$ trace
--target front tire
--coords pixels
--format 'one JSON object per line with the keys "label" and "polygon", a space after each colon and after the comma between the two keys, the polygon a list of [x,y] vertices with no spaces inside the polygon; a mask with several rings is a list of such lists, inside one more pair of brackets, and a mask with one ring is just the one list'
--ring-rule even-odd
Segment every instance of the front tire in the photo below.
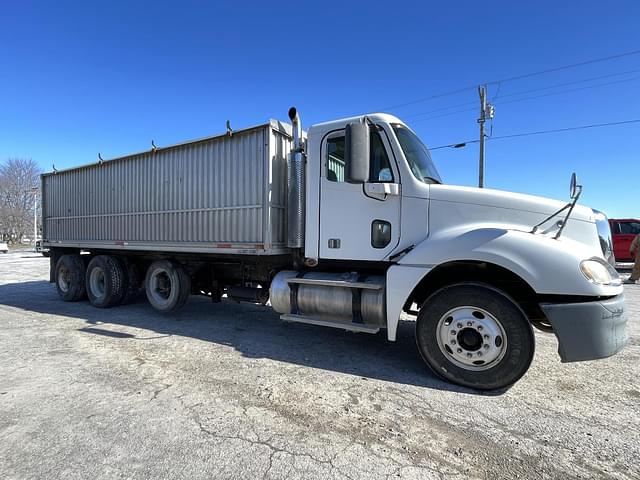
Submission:
{"label": "front tire", "polygon": [[508,295],[488,285],[463,283],[445,287],[431,295],[421,307],[416,324],[416,341],[422,357],[434,373],[453,383],[481,390],[501,389],[512,385],[526,373],[532,361],[535,347],[535,339],[531,324],[522,310]]}

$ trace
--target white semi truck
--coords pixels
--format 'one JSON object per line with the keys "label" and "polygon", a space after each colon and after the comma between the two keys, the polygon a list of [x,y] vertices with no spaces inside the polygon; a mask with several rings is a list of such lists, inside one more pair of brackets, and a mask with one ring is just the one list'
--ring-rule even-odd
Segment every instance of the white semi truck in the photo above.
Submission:
{"label": "white semi truck", "polygon": [[321,123],[304,132],[296,108],[289,110],[290,124],[272,121],[260,126],[162,148],[153,145],[150,151],[42,175],[44,246],[50,248],[51,280],[65,302],[85,299],[101,309],[127,303],[143,288],[152,307],[164,313],[180,308],[191,294],[205,295],[218,302],[224,294],[236,300],[271,304],[284,320],[370,333],[386,330],[388,341],[394,341],[401,312],[416,315],[416,344],[426,364],[438,375],[454,383],[478,389],[500,389],[515,383],[527,370],[534,355],[534,327],[556,334],[562,362],[602,359],[621,350],[626,342],[626,317],[622,283],[614,268],[609,227],[605,215],[576,203],[580,188],[573,183],[570,203],[514,193],[444,184],[424,144],[399,118],[385,114],[373,114]]}

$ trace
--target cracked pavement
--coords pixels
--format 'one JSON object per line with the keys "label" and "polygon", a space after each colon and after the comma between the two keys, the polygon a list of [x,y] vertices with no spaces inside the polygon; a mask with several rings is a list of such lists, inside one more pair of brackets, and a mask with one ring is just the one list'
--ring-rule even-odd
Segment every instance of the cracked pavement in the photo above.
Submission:
{"label": "cracked pavement", "polygon": [[67,304],[58,299],[54,286],[48,283],[48,260],[29,251],[0,255],[0,470],[5,479],[52,478],[381,479],[640,478],[640,285],[625,286],[629,310],[629,344],[621,354],[605,360],[561,365],[554,335],[536,332],[536,353],[532,367],[522,380],[506,392],[484,394],[448,384],[434,377],[420,359],[413,341],[413,323],[408,316],[400,325],[397,343],[388,343],[383,335],[356,334],[322,327],[284,323],[267,307],[229,302],[213,304],[203,297],[191,297],[184,310],[174,315],[156,314],[143,298],[132,305],[99,311],[85,302]]}

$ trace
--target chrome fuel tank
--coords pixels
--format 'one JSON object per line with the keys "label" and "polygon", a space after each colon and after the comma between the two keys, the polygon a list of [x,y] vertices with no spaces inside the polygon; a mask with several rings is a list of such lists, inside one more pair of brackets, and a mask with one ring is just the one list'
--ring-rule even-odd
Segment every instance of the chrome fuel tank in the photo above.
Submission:
{"label": "chrome fuel tank", "polygon": [[272,281],[270,289],[270,296],[272,307],[280,314],[298,314],[316,318],[334,321],[357,322],[375,325],[386,325],[385,280],[383,276],[361,276],[354,272],[341,273],[321,272],[312,272],[304,273],[293,271],[282,271],[276,275]]}

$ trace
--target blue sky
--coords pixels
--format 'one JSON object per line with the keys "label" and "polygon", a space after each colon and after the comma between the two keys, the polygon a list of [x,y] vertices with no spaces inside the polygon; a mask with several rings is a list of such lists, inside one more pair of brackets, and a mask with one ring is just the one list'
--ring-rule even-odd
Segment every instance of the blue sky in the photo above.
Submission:
{"label": "blue sky", "polygon": [[[476,84],[640,49],[640,1],[437,2],[283,2],[279,8],[272,2],[41,2],[0,0],[0,160],[10,157],[31,157],[47,170],[93,162],[100,151],[104,159],[148,149],[152,138],[159,146],[222,132],[227,118],[235,129],[260,123],[269,118],[285,119],[288,106],[297,105],[305,125],[358,113],[384,110],[402,117],[430,147],[478,138],[477,111],[458,112],[473,107],[478,93],[474,89],[394,109],[389,107]],[[570,173],[575,170],[584,186],[582,201],[615,217],[640,215],[640,123],[563,133],[487,142],[486,185],[490,187],[566,199]],[[494,136],[640,118],[640,55],[632,55],[488,87],[490,100],[495,98]],[[478,145],[433,151],[434,159],[446,183],[476,185]],[[611,76],[521,95],[511,94],[604,76]],[[509,101],[549,93],[555,94],[521,101]]]}

